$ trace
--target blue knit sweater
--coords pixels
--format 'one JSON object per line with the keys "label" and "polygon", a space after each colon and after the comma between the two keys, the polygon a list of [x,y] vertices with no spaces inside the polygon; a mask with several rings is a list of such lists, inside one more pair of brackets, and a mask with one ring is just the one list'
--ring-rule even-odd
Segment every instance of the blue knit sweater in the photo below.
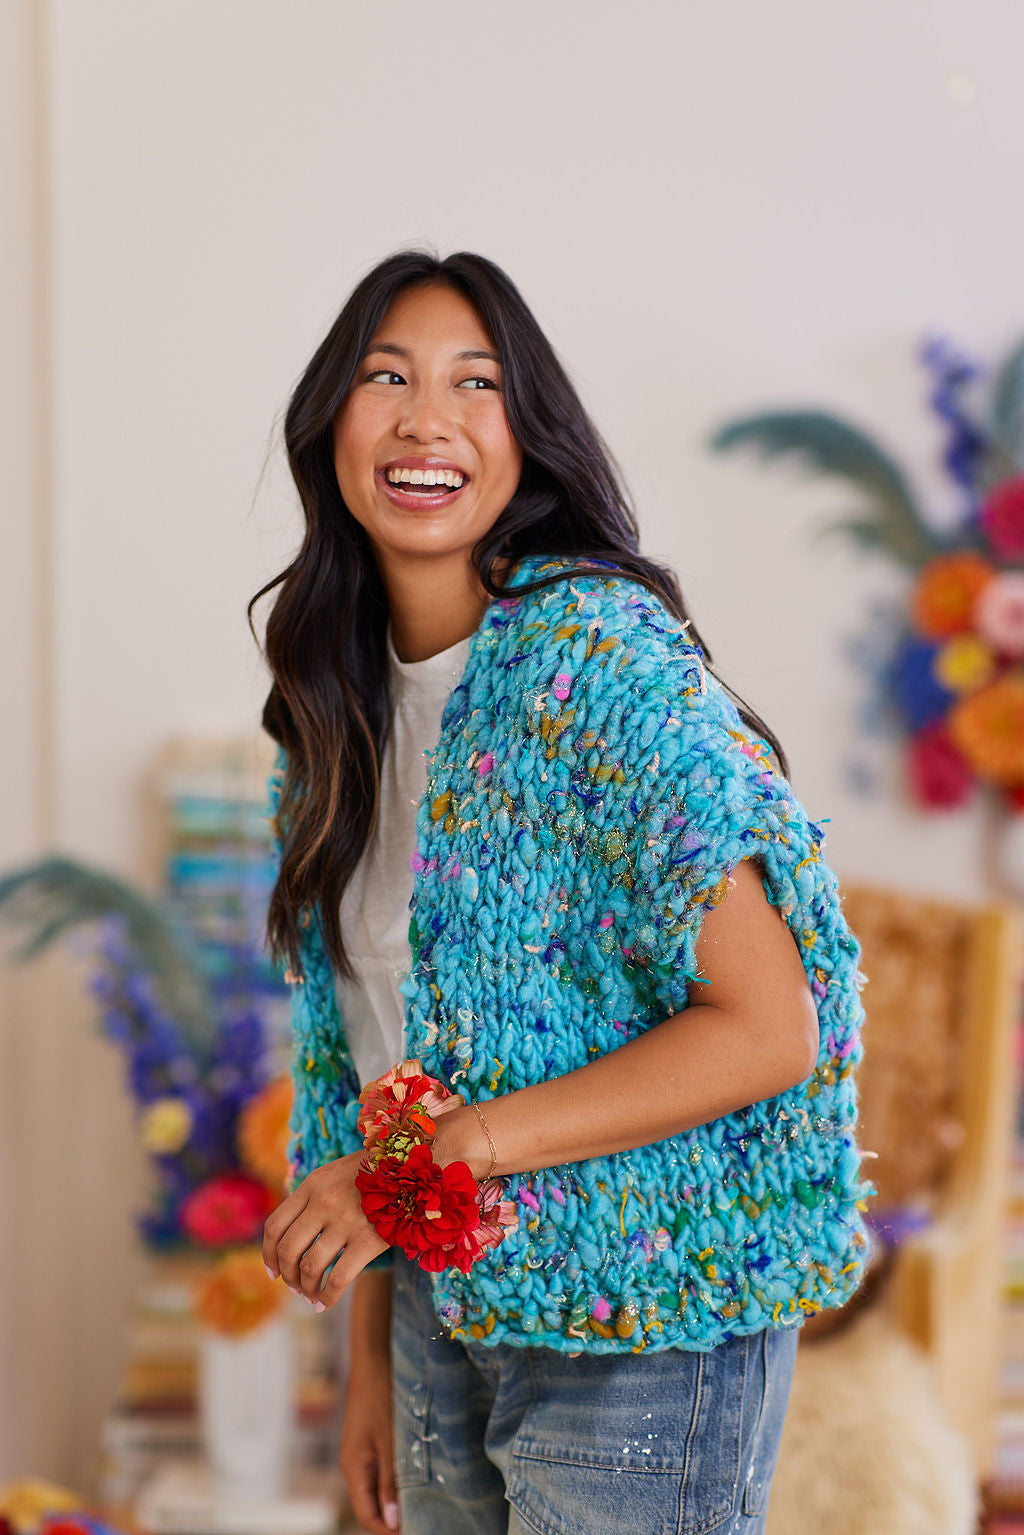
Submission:
{"label": "blue knit sweater", "polygon": [[[814,1075],[787,1093],[640,1149],[513,1177],[507,1186],[520,1211],[519,1228],[463,1275],[451,1269],[434,1278],[435,1308],[453,1337],[597,1352],[678,1346],[700,1350],[769,1325],[791,1325],[848,1299],[861,1277],[868,1246],[861,1213],[865,1196],[854,1135],[861,1019],[856,946],[841,913],[835,877],[821,859],[822,832],[807,817],[677,622],[640,583],[602,573],[492,602],[472,638],[464,674],[446,704],[417,820],[404,1052],[469,1099],[483,1100],[574,1070],[683,1010],[701,986],[694,949],[704,912],[724,899],[730,871],[744,858],[757,858],[767,893],[793,931],[816,1002],[821,1042]],[[314,920],[303,930],[302,981],[293,991],[295,1103],[291,1129],[296,1177],[357,1148],[358,1083],[345,1042],[331,967]],[[505,591],[566,564],[533,556],[518,563]]]}

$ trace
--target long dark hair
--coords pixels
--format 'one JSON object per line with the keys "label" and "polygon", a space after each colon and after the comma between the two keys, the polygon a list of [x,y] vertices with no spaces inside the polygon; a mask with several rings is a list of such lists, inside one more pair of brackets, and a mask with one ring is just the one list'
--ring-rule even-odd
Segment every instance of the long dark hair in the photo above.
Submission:
{"label": "long dark hair", "polygon": [[[523,453],[522,474],[514,497],[470,553],[481,587],[492,597],[501,594],[494,564],[538,553],[571,558],[574,567],[517,589],[528,593],[573,574],[621,572],[650,589],[700,645],[673,572],[638,553],[638,527],[611,458],[554,352],[515,286],[500,268],[481,256],[461,251],[444,259],[419,251],[401,251],[381,262],[359,282],[294,389],[285,417],[284,434],[289,463],[307,522],[301,548],[287,568],[255,594],[248,608],[279,587],[266,627],[265,655],[274,679],[263,712],[263,726],[288,754],[277,815],[283,854],[268,913],[268,938],[272,954],[298,970],[299,929],[316,913],[328,954],[339,975],[353,977],[338,917],[341,897],[375,829],[379,806],[380,764],[391,721],[386,649],[387,601],[370,542],[342,499],[334,469],[333,422],[385,312],[399,293],[415,284],[446,283],[470,300],[493,339],[502,364],[504,404],[509,425]],[[786,768],[781,749],[762,721],[737,700],[747,724],[765,736]]]}

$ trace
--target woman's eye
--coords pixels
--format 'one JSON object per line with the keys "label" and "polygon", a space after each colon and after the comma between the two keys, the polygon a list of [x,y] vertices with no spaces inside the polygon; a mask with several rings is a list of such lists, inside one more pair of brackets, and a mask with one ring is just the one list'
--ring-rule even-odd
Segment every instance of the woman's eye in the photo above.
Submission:
{"label": "woman's eye", "polygon": [[458,387],[474,389],[477,388],[497,389],[498,385],[494,380],[483,376],[478,376],[463,381]]}
{"label": "woman's eye", "polygon": [[401,384],[405,382],[404,378],[398,373],[391,370],[377,370],[367,375],[366,382],[383,382],[388,384],[392,384],[396,383]]}

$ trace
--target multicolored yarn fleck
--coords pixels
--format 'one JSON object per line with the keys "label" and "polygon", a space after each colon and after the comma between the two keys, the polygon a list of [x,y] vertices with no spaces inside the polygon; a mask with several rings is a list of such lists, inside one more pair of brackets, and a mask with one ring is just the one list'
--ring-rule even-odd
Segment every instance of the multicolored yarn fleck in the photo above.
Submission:
{"label": "multicolored yarn fleck", "polygon": [[[698,1349],[844,1303],[859,1282],[868,1248],[857,1146],[854,1068],[860,1056],[857,946],[842,917],[835,878],[821,859],[821,831],[805,815],[678,624],[643,586],[603,572],[491,603],[471,641],[466,669],[445,707],[418,820],[410,933],[413,966],[406,982],[406,1053],[470,1100],[489,1098],[576,1068],[684,1009],[699,978],[694,948],[704,912],[725,899],[730,871],[744,858],[758,858],[767,893],[794,932],[817,1004],[821,1044],[814,1075],[786,1093],[652,1146],[507,1180],[522,1217],[517,1231],[463,1275],[448,1271],[433,1280],[437,1312],[454,1337],[597,1352],[675,1346]],[[310,921],[294,1003],[296,1099],[292,1126],[297,1176],[357,1147],[358,1091],[322,941]],[[505,591],[566,565],[532,556],[516,566]]]}

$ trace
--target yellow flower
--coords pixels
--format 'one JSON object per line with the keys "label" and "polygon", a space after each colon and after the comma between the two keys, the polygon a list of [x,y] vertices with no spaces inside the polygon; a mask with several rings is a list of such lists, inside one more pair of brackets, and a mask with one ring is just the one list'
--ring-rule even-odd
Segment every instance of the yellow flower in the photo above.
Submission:
{"label": "yellow flower", "polygon": [[935,656],[933,667],[936,677],[946,688],[955,693],[973,692],[990,681],[995,669],[995,658],[990,647],[975,634],[965,633],[948,640]]}
{"label": "yellow flower", "polygon": [[154,1101],[140,1118],[140,1136],[144,1149],[153,1154],[172,1154],[180,1150],[185,1145],[192,1127],[192,1115],[187,1103],[179,1097],[169,1096]]}
{"label": "yellow flower", "polygon": [[243,1165],[247,1171],[273,1188],[283,1190],[288,1174],[287,1148],[288,1144],[288,1123],[292,1102],[292,1086],[289,1077],[282,1077],[271,1082],[245,1104],[239,1115],[237,1134],[238,1146]]}
{"label": "yellow flower", "polygon": [[255,1249],[243,1249],[230,1253],[222,1258],[199,1283],[196,1293],[196,1311],[200,1321],[212,1330],[231,1336],[239,1336],[251,1331],[281,1308],[285,1299],[285,1287],[268,1277],[261,1253]]}

